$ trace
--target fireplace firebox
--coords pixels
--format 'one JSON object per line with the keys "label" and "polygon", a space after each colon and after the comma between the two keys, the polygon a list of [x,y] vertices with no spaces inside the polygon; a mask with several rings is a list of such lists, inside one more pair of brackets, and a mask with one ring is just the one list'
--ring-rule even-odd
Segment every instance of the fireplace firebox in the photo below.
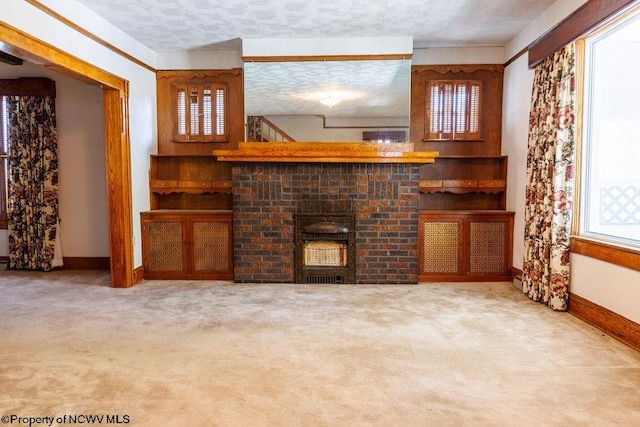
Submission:
{"label": "fireplace firebox", "polygon": [[295,221],[295,262],[295,282],[316,284],[320,283],[355,284],[355,214],[345,213],[327,213],[317,214],[299,213],[294,215]]}

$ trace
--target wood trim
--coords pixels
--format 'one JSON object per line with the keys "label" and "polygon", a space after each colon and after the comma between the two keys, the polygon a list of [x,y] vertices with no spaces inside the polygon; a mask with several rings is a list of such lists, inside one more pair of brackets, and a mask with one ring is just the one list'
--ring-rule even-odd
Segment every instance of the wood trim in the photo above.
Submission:
{"label": "wood trim", "polygon": [[130,148],[128,126],[128,92],[122,92],[104,87],[103,91],[105,122],[105,140],[110,141],[118,141],[118,144],[107,144],[106,154],[108,171],[107,176],[107,181],[111,248],[110,253],[112,261],[112,287],[130,287],[133,283],[133,268],[132,239],[133,233],[132,216],[130,156]]}
{"label": "wood trim", "polygon": [[504,67],[505,68],[512,64],[514,62],[522,56],[528,52],[528,47],[526,47],[522,49],[512,57],[503,65]]}
{"label": "wood trim", "polygon": [[617,265],[635,270],[640,271],[640,251],[635,249],[630,248],[593,240],[577,236],[572,236],[570,246],[571,252],[594,258]]}
{"label": "wood trim", "polygon": [[436,72],[441,74],[452,73],[472,73],[479,71],[504,72],[504,67],[502,64],[451,64],[447,65],[418,65],[412,66],[412,72],[418,74],[425,72]]}
{"label": "wood trim", "polygon": [[242,56],[243,62],[298,62],[321,61],[349,61],[372,60],[407,60],[412,59],[413,54],[381,54],[377,55],[312,55],[304,56],[300,55],[288,56]]}
{"label": "wood trim", "polygon": [[50,16],[90,39],[119,55],[142,67],[146,68],[150,71],[155,72],[155,68],[136,58],[124,51],[120,49],[103,39],[99,37],[68,19],[63,16],[52,9],[44,5],[40,1],[34,0],[24,0],[28,3]]}
{"label": "wood trim", "polygon": [[140,267],[135,268],[133,272],[133,284],[137,284],[143,281],[144,279],[144,267],[142,266],[138,266]]}
{"label": "wood trim", "polygon": [[243,68],[230,68],[232,69],[210,70],[196,70],[192,69],[188,70],[161,70],[157,72],[156,77],[157,81],[164,80],[175,80],[175,83],[189,83],[194,79],[210,79],[206,82],[216,82],[224,76],[229,75],[233,77],[243,76]]}
{"label": "wood trim", "polygon": [[217,161],[248,162],[309,162],[334,163],[433,163],[439,152],[431,151],[413,151],[414,145],[409,143],[373,144],[365,142],[326,142],[322,143],[302,142],[288,142],[266,143],[240,142],[237,150],[213,150],[212,154],[217,157]]}
{"label": "wood trim", "polygon": [[67,53],[12,26],[0,21],[0,50],[20,57],[25,60],[45,67],[93,85],[97,83],[119,89],[124,89],[124,80],[85,61]]}
{"label": "wood trim", "polygon": [[592,326],[604,332],[626,345],[640,352],[640,325],[618,314],[574,294],[570,294],[569,299],[568,312]]}
{"label": "wood trim", "polygon": [[514,278],[517,276],[522,276],[523,272],[522,270],[513,266],[511,266],[512,278]]}
{"label": "wood trim", "polygon": [[0,21],[0,49],[9,53],[17,55],[33,63],[55,69],[85,82],[103,85],[105,104],[109,103],[109,108],[105,108],[106,162],[107,174],[110,240],[111,272],[112,287],[127,287],[132,285],[132,226],[130,166],[128,122],[128,82],[93,65],[4,23]]}
{"label": "wood trim", "polygon": [[529,58],[529,68],[533,68],[545,59],[569,43],[616,15],[635,2],[635,0],[589,0],[555,26],[542,35],[528,46]]}
{"label": "wood trim", "polygon": [[110,257],[63,257],[63,269],[68,270],[110,270]]}

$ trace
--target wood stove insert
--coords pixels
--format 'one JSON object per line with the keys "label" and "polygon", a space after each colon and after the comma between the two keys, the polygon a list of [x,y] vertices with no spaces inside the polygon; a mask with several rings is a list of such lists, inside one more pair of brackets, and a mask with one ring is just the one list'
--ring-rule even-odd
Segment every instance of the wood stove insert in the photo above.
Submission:
{"label": "wood stove insert", "polygon": [[347,213],[327,213],[317,214],[299,213],[294,215],[295,221],[295,283],[322,283],[351,284],[355,283],[355,214]]}

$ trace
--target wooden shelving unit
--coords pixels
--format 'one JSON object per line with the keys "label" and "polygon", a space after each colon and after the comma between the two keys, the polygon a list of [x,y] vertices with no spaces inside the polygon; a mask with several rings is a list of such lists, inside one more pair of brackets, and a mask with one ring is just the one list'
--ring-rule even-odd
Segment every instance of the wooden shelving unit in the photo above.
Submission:
{"label": "wooden shelving unit", "polygon": [[506,209],[506,190],[507,156],[448,156],[444,155],[438,157],[434,164],[421,168],[419,184],[421,193],[420,210],[480,209],[497,210]]}
{"label": "wooden shelving unit", "polygon": [[151,210],[160,209],[232,209],[232,188],[230,164],[218,163],[214,156],[158,155],[152,155],[149,175],[151,206]]}

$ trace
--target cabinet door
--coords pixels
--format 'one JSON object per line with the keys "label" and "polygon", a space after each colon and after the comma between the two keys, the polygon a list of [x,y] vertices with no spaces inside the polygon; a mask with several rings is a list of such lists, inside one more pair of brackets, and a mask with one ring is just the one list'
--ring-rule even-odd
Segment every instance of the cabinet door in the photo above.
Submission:
{"label": "cabinet door", "polygon": [[143,260],[145,272],[145,277],[152,278],[154,273],[158,273],[166,275],[184,273],[187,269],[186,233],[185,222],[179,218],[165,217],[158,217],[156,218],[143,218]]}
{"label": "cabinet door", "polygon": [[193,273],[227,273],[232,275],[233,271],[232,246],[232,232],[231,219],[228,217],[209,217],[193,218],[191,222],[192,246],[191,256],[192,256],[191,264]]}
{"label": "cabinet door", "polygon": [[506,225],[504,221],[473,221],[469,221],[469,271],[471,274],[494,273],[501,273],[505,271],[505,237]]}
{"label": "cabinet door", "polygon": [[420,213],[420,237],[419,246],[420,268],[418,277],[420,281],[482,281],[511,280],[510,262],[512,257],[513,227],[513,212],[483,211],[433,211]]}
{"label": "cabinet door", "polygon": [[465,239],[463,235],[463,221],[458,218],[436,215],[421,216],[419,229],[420,237],[419,253],[420,261],[419,276],[428,280],[437,280],[441,277],[464,274],[464,258],[463,243]]}
{"label": "cabinet door", "polygon": [[469,258],[468,275],[482,276],[509,275],[510,271],[512,237],[512,232],[511,217],[507,216],[498,217],[476,218],[470,218],[468,223],[469,231]]}

